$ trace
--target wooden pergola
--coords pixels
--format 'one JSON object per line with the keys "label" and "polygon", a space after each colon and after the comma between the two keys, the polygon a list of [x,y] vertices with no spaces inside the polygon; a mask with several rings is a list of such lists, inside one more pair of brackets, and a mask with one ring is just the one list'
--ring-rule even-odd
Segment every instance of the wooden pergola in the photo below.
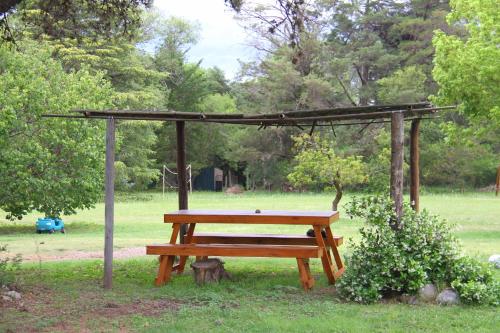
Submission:
{"label": "wooden pergola", "polygon": [[[179,210],[188,209],[188,186],[186,168],[185,130],[186,122],[198,122],[257,126],[260,129],[274,126],[279,127],[292,126],[313,133],[316,127],[329,126],[334,130],[335,126],[356,125],[367,125],[379,123],[391,123],[391,161],[390,194],[395,203],[395,210],[399,219],[402,215],[403,199],[404,131],[404,121],[411,121],[410,140],[410,199],[413,209],[419,211],[419,128],[421,119],[433,118],[439,110],[455,107],[437,107],[428,102],[407,104],[363,106],[287,111],[277,113],[243,114],[232,114],[204,113],[150,110],[146,111],[132,110],[76,110],[71,114],[46,114],[45,117],[52,117],[102,119],[107,119],[106,141],[105,216],[104,282],[104,288],[109,289],[112,285],[113,239],[114,213],[114,184],[115,130],[116,120],[134,120],[167,121],[176,123],[177,149],[178,197]],[[181,243],[186,232],[184,227],[181,231]]]}

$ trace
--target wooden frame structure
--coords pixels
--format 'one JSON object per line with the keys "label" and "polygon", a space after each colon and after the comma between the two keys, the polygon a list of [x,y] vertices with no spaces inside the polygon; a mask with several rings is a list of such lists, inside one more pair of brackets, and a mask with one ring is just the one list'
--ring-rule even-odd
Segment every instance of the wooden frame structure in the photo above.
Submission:
{"label": "wooden frame structure", "polygon": [[[105,216],[104,286],[107,290],[112,287],[113,236],[114,214],[114,174],[115,120],[135,120],[168,121],[176,123],[177,143],[178,197],[178,206],[180,210],[188,209],[188,187],[186,171],[186,157],[185,140],[186,122],[198,122],[256,126],[260,129],[275,126],[279,127],[290,126],[304,130],[309,126],[311,135],[316,127],[329,126],[333,131],[335,126],[354,125],[369,125],[379,123],[391,123],[391,165],[390,194],[395,203],[395,210],[399,219],[402,213],[403,199],[404,129],[404,121],[411,121],[410,142],[410,199],[412,207],[418,211],[419,205],[419,131],[421,119],[432,118],[439,110],[455,108],[454,106],[442,107],[437,107],[427,102],[406,104],[361,106],[318,109],[285,111],[277,113],[241,114],[227,114],[148,110],[144,111],[134,110],[75,110],[70,114],[47,114],[43,117],[98,119],[107,119],[106,142],[106,193]],[[179,236],[183,243],[187,226],[183,223]]]}

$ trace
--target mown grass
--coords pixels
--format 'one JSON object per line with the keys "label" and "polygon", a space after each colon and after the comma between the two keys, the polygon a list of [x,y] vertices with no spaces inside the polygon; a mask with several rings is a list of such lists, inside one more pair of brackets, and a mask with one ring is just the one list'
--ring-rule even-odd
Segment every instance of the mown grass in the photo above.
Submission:
{"label": "mown grass", "polygon": [[[72,262],[44,264],[40,270],[36,265],[27,265],[23,272],[23,284],[28,305],[24,312],[14,309],[5,309],[0,322],[0,330],[26,331],[30,330],[53,331],[117,331],[176,332],[198,331],[231,332],[237,331],[246,332],[497,332],[500,322],[498,310],[490,307],[443,307],[432,305],[411,306],[400,304],[357,305],[343,303],[334,296],[334,288],[326,285],[319,263],[314,263],[312,269],[318,280],[318,284],[313,292],[307,294],[298,288],[296,268],[293,260],[228,260],[226,265],[233,277],[233,281],[224,281],[217,285],[195,286],[190,275],[176,276],[170,284],[160,288],[152,287],[152,279],[156,271],[157,261],[150,259],[133,259],[118,262],[115,266],[114,291],[104,292],[100,287],[102,263],[98,261]],[[127,309],[149,302],[153,305],[131,313]],[[161,304],[159,310],[154,304]]]}
{"label": "mown grass", "polygon": [[[455,234],[462,240],[466,251],[483,259],[500,250],[498,244],[500,237],[500,199],[488,193],[466,193],[464,194],[429,194],[421,196],[422,207],[445,218],[456,227]],[[101,202],[94,209],[82,211],[75,215],[64,217],[68,234],[40,235],[35,234],[34,222],[41,214],[30,214],[23,221],[11,222],[0,219],[0,243],[7,243],[11,252],[29,256],[39,251],[41,255],[53,255],[71,251],[100,251],[103,247],[103,227],[104,207]],[[142,246],[151,242],[164,242],[169,232],[169,227],[162,223],[164,213],[175,210],[177,205],[176,193],[168,193],[163,197],[159,192],[133,195],[134,202],[121,195],[115,207],[115,247],[120,248]],[[194,193],[190,198],[190,209],[258,209],[315,210],[330,210],[332,194],[321,194],[269,193],[261,192],[238,195],[228,195],[220,193]],[[214,230],[232,232],[266,232],[303,233],[308,228],[289,226],[253,226],[203,225],[198,230]],[[352,238],[356,241],[361,221],[347,219],[342,204],[340,208],[341,218],[334,226],[334,232],[343,236],[347,239]],[[348,195],[343,200],[344,205],[352,197]],[[5,216],[0,211],[0,218]],[[346,242],[347,250],[350,242]]]}
{"label": "mown grass", "polygon": [[[345,303],[336,298],[334,288],[327,285],[318,260],[312,260],[312,270],[318,283],[312,293],[305,293],[300,289],[295,261],[284,259],[258,259],[226,258],[226,267],[233,277],[233,281],[224,281],[217,285],[197,287],[188,273],[174,278],[170,284],[160,288],[154,287],[152,283],[157,267],[157,260],[149,257],[115,261],[114,289],[108,292],[101,290],[102,264],[101,260],[87,260],[58,262],[24,263],[19,276],[19,285],[23,294],[23,306],[0,308],[0,331],[114,331],[181,332],[190,331],[241,332],[498,332],[500,317],[498,309],[489,307],[443,307],[432,305],[411,306],[402,304],[361,305]],[[465,251],[484,260],[491,254],[500,252],[500,201],[489,194],[427,194],[422,197],[422,206],[456,224],[456,234],[463,242]],[[101,251],[103,244],[103,204],[98,204],[96,208],[66,218],[68,234],[35,235],[33,223],[38,215],[34,214],[19,222],[0,221],[0,244],[7,243],[12,253],[48,255],[79,251]],[[174,193],[165,195],[147,193],[152,196],[150,201],[121,199],[116,205],[115,245],[119,248],[141,246],[153,242],[164,242],[171,229],[162,222],[162,213],[175,209],[178,202]],[[190,199],[190,208],[235,209],[277,209],[324,210],[330,207],[331,194],[288,194],[246,193],[240,196],[232,196],[218,193],[194,193]],[[203,229],[240,232],[266,232],[303,233],[305,228],[288,226],[283,227],[206,225]],[[356,240],[360,221],[351,221],[344,217],[334,225],[334,232]],[[342,249],[343,253],[349,252],[348,239]]]}

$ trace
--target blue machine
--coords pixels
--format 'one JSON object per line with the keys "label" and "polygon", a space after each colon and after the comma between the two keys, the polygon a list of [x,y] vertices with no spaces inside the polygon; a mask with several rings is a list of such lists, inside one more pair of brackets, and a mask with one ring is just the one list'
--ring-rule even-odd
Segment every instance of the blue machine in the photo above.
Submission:
{"label": "blue machine", "polygon": [[64,224],[64,223],[61,219],[57,218],[54,218],[47,217],[43,218],[38,218],[37,222],[36,223],[36,232],[40,234],[40,233],[44,232],[53,233],[56,231],[60,231],[61,233],[65,233]]}

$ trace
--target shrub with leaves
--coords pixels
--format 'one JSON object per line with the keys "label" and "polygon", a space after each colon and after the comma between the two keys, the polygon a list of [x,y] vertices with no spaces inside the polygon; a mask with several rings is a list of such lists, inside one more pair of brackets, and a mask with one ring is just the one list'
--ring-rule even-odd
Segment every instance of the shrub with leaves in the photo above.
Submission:
{"label": "shrub with leaves", "polygon": [[472,258],[464,257],[459,259],[455,262],[448,279],[451,285],[459,294],[462,302],[468,304],[481,304],[500,305],[500,283],[494,280],[492,272],[490,268],[486,263],[482,263]]}
{"label": "shrub with leaves", "polygon": [[15,273],[19,268],[21,261],[20,254],[13,257],[6,256],[7,252],[7,246],[0,244],[0,254],[3,254],[0,257],[0,286],[12,284],[15,280]]}
{"label": "shrub with leaves", "polygon": [[419,214],[414,212],[407,204],[404,208],[404,215],[397,226],[392,200],[385,197],[367,197],[359,199],[354,199],[350,204],[347,211],[350,216],[365,219],[367,225],[360,229],[362,239],[360,243],[355,245],[351,256],[346,259],[348,269],[339,283],[339,292],[347,299],[362,303],[369,303],[379,300],[386,294],[396,293],[407,294],[415,294],[425,283],[444,281],[452,268],[455,261],[459,256],[458,244],[446,222],[432,215],[425,211]]}
{"label": "shrub with leaves", "polygon": [[446,221],[424,211],[420,213],[414,212],[408,204],[404,205],[404,213],[398,224],[394,211],[392,199],[384,196],[371,196],[363,198],[356,198],[348,205],[347,212],[351,218],[355,217],[364,219],[366,224],[360,229],[361,242],[354,245],[352,254],[346,258],[347,270],[338,285],[338,290],[344,298],[361,303],[370,303],[381,299],[384,295],[401,294],[415,294],[426,283],[451,286],[457,291],[462,302],[468,304],[481,304],[500,305],[500,283],[494,280],[492,272],[488,265],[481,263],[474,259],[461,256],[458,242],[451,232],[451,228]]}

